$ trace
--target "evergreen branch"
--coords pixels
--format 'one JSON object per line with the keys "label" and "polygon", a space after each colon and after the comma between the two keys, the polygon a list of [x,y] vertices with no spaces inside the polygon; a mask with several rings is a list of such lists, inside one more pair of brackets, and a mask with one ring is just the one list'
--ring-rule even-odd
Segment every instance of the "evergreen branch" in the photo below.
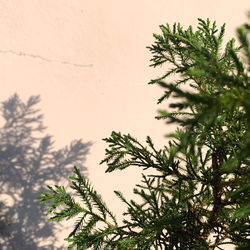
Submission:
{"label": "evergreen branch", "polygon": [[[174,123],[178,126],[175,132],[167,135],[169,142],[163,149],[157,149],[149,135],[146,139],[146,147],[130,135],[113,132],[110,137],[103,139],[109,145],[101,164],[107,164],[106,172],[110,172],[136,166],[143,170],[154,169],[157,174],[142,174],[142,183],[136,185],[133,193],[140,197],[141,203],[134,200],[128,201],[119,191],[115,191],[116,196],[127,205],[127,211],[123,213],[123,225],[118,226],[116,219],[100,196],[92,187],[87,179],[81,176],[80,172],[76,167],[71,187],[82,199],[84,207],[82,207],[67,193],[63,187],[49,188],[50,193],[43,193],[39,198],[42,203],[48,203],[54,220],[68,219],[81,214],[67,240],[71,243],[71,247],[102,249],[220,249],[227,239],[240,249],[249,249],[249,219],[249,190],[250,173],[249,162],[250,137],[249,66],[250,58],[248,34],[250,30],[250,25],[244,25],[237,30],[240,46],[235,46],[235,38],[226,42],[226,48],[222,49],[223,37],[225,33],[225,24],[218,28],[215,21],[199,19],[196,32],[190,25],[186,30],[179,24],[159,26],[162,34],[154,34],[155,43],[148,48],[152,54],[151,66],[156,67],[166,63],[170,66],[162,76],[150,81],[151,84],[157,83],[164,91],[158,103],[172,97],[169,107],[171,111],[160,110],[157,119],[167,119],[167,123]],[[171,85],[163,81],[173,73],[177,78]],[[98,222],[105,226],[101,229],[96,229]],[[181,88],[183,84],[191,88]],[[239,54],[243,51],[245,59]],[[215,239],[209,240],[213,233]],[[64,207],[58,212],[60,206]]]}

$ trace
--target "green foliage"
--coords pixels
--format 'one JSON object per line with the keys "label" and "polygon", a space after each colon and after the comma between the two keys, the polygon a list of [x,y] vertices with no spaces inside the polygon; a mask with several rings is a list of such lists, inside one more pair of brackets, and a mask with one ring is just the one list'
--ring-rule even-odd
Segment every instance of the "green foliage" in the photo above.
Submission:
{"label": "green foliage", "polygon": [[[174,123],[178,125],[176,132],[168,135],[169,143],[162,149],[156,149],[150,137],[147,137],[145,147],[132,136],[113,132],[109,138],[104,139],[108,144],[106,156],[102,162],[108,165],[106,172],[124,169],[131,166],[142,168],[142,170],[153,169],[159,174],[152,175],[142,174],[142,182],[133,190],[142,200],[142,204],[132,200],[128,202],[120,191],[114,192],[128,208],[124,215],[123,225],[118,225],[114,216],[88,182],[75,167],[75,177],[71,177],[72,187],[81,198],[83,206],[75,202],[63,187],[49,188],[50,193],[44,193],[38,198],[45,203],[50,203],[49,213],[54,213],[53,220],[68,219],[76,215],[81,217],[67,240],[72,242],[71,247],[76,246],[80,249],[92,248],[97,249],[216,249],[228,242],[242,249],[249,249],[249,221],[250,203],[249,199],[250,175],[249,163],[250,137],[250,93],[249,76],[250,70],[249,25],[244,25],[237,30],[240,46],[235,46],[235,38],[223,45],[223,37],[225,30],[225,25],[218,29],[215,22],[211,23],[209,19],[205,20],[199,19],[198,28],[195,32],[191,26],[185,30],[178,24],[174,24],[172,28],[168,25],[160,25],[162,35],[154,34],[155,42],[149,49],[153,55],[151,66],[155,67],[167,63],[167,71],[162,77],[150,81],[151,84],[158,83],[164,90],[164,95],[157,101],[160,103],[172,97],[169,111],[160,110],[157,119],[167,119],[167,123]],[[162,80],[174,73],[177,79],[171,84]],[[96,228],[99,222],[105,225],[101,228]],[[66,207],[56,212],[59,205]],[[182,85],[188,86],[183,90]]]}

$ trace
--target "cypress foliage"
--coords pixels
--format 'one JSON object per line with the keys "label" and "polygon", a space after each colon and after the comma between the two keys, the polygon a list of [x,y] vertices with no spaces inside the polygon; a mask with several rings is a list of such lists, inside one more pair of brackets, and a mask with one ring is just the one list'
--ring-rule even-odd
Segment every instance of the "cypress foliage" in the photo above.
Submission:
{"label": "cypress foliage", "polygon": [[[154,34],[155,42],[148,48],[152,54],[151,66],[156,67],[167,63],[167,71],[161,78],[151,80],[149,84],[159,84],[165,92],[157,102],[162,103],[172,97],[169,110],[160,110],[157,119],[166,119],[168,123],[178,124],[175,133],[167,135],[170,143],[162,149],[156,149],[151,138],[147,137],[145,146],[130,135],[113,132],[109,138],[104,139],[108,145],[105,158],[101,163],[107,165],[106,173],[135,166],[144,170],[153,169],[159,173],[151,176],[145,171],[142,175],[142,181],[134,188],[134,193],[141,197],[144,202],[138,203],[134,200],[128,201],[120,191],[114,191],[118,198],[128,206],[124,216],[123,225],[118,225],[115,217],[88,181],[75,169],[71,187],[82,199],[82,204],[77,204],[62,186],[51,187],[39,197],[41,203],[48,203],[51,216],[50,220],[70,219],[74,216],[78,216],[77,223],[67,239],[70,243],[70,249],[76,246],[81,249],[223,249],[224,244],[229,243],[240,249],[250,249],[249,222],[250,203],[249,199],[250,177],[249,161],[250,157],[250,86],[249,82],[250,64],[249,32],[250,27],[247,23],[236,30],[240,46],[232,39],[224,45],[223,40],[225,25],[219,28],[208,20],[198,19],[198,26],[195,32],[191,26],[185,29],[179,24],[160,26],[161,34]],[[177,79],[172,83],[164,82],[173,73]],[[184,90],[183,85],[190,87]]]}

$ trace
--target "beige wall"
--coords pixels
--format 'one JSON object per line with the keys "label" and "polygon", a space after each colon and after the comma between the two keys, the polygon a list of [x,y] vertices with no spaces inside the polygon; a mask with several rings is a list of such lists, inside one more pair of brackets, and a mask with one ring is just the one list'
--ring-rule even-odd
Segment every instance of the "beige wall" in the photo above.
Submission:
{"label": "beige wall", "polygon": [[[250,3],[246,0],[235,1],[217,0],[206,1],[192,0],[187,1],[153,0],[122,1],[116,0],[95,1],[77,0],[45,0],[41,1],[33,0],[0,1],[0,76],[1,82],[0,101],[5,100],[16,91],[25,101],[30,95],[39,94],[42,100],[39,106],[45,115],[45,123],[48,127],[47,132],[54,136],[55,147],[60,147],[67,144],[74,138],[83,138],[84,142],[90,141],[94,142],[85,164],[89,172],[89,178],[96,188],[103,196],[110,208],[119,216],[124,208],[115,197],[112,190],[117,188],[131,197],[133,185],[140,180],[140,174],[133,170],[111,174],[104,174],[105,166],[98,165],[104,156],[105,143],[100,140],[110,135],[112,130],[130,133],[143,141],[149,134],[158,146],[164,145],[165,140],[163,135],[173,128],[166,126],[163,122],[154,120],[157,108],[156,101],[162,91],[156,86],[148,86],[147,81],[160,74],[160,70],[148,68],[150,55],[146,47],[153,42],[152,33],[159,32],[159,25],[167,22],[171,24],[175,22],[180,22],[186,26],[190,24],[197,25],[197,17],[208,18],[218,21],[218,25],[227,22],[227,38],[234,35],[235,28],[246,20],[246,13]],[[61,238],[66,236],[67,231],[61,233]]]}

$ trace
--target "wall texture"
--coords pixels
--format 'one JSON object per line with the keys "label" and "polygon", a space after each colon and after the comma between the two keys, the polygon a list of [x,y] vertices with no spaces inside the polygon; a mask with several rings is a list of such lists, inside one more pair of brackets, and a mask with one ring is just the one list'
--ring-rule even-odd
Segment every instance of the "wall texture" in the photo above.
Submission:
{"label": "wall texture", "polygon": [[[85,143],[89,142],[89,153],[85,158],[84,165],[87,169],[86,173],[96,188],[103,196],[109,206],[119,217],[124,209],[113,193],[113,189],[121,190],[125,195],[132,197],[132,191],[134,184],[140,180],[140,173],[133,169],[119,173],[105,174],[105,166],[100,166],[99,162],[103,159],[105,146],[101,139],[110,135],[112,130],[133,134],[142,141],[150,135],[158,147],[164,145],[165,140],[163,135],[173,129],[162,122],[154,120],[157,108],[156,102],[161,93],[161,89],[156,86],[150,86],[146,83],[154,77],[160,75],[164,68],[156,70],[149,68],[150,55],[146,47],[153,42],[152,33],[159,32],[159,24],[180,22],[185,26],[196,25],[198,17],[209,18],[221,25],[225,22],[227,26],[226,39],[231,38],[235,33],[235,28],[246,20],[246,12],[250,6],[248,0],[234,1],[205,1],[191,0],[187,1],[161,0],[146,0],[128,1],[107,0],[103,1],[69,0],[42,0],[12,0],[0,2],[0,76],[1,82],[0,101],[5,101],[16,92],[22,101],[27,101],[31,95],[40,95],[41,101],[38,105],[44,115],[44,123],[47,127],[46,132],[53,136],[55,150],[67,145],[74,139],[81,139]],[[70,229],[57,229],[57,240],[50,244],[59,246]],[[2,192],[2,197],[12,198],[6,193]],[[12,201],[8,206],[16,206]]]}

